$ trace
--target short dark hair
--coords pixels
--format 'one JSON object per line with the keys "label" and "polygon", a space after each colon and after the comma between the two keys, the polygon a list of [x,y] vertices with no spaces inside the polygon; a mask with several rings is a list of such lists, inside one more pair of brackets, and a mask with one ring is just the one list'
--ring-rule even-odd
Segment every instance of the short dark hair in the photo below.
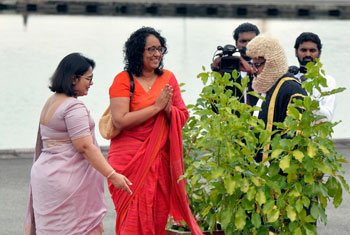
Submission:
{"label": "short dark hair", "polygon": [[294,48],[297,49],[299,48],[300,44],[310,41],[316,44],[319,51],[320,50],[322,49],[322,47],[321,41],[317,34],[315,34],[311,32],[302,32],[297,38],[295,43]]}
{"label": "short dark hair", "polygon": [[63,93],[69,96],[76,96],[77,94],[74,88],[73,81],[74,76],[80,80],[80,76],[84,75],[88,71],[90,67],[95,68],[95,63],[93,60],[86,57],[79,53],[71,53],[63,58],[60,62],[54,73],[50,79],[50,85],[49,87],[51,91],[58,93]]}
{"label": "short dark hair", "polygon": [[257,26],[247,22],[245,23],[244,23],[240,25],[234,30],[233,37],[235,41],[237,41],[239,37],[240,32],[241,33],[248,32],[255,32],[256,34],[256,36],[260,34],[260,32]]}
{"label": "short dark hair", "polygon": [[[160,35],[161,34],[151,27],[142,27],[131,34],[131,35],[126,42],[124,46],[124,59],[125,65],[124,70],[132,73],[138,76],[142,76],[143,62],[143,54],[145,50],[146,38],[151,34],[155,36],[160,42],[161,46],[166,48],[166,39]],[[158,68],[154,71],[158,75],[163,75],[162,67],[163,69],[163,56]],[[162,54],[166,54],[167,50]]]}

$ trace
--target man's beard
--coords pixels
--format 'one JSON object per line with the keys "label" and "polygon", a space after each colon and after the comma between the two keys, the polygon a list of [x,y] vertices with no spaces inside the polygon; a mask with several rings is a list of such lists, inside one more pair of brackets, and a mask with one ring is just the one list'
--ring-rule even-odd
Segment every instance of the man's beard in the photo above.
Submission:
{"label": "man's beard", "polygon": [[298,56],[298,60],[300,65],[299,71],[302,73],[306,73],[307,71],[306,67],[305,67],[307,63],[311,62],[315,62],[315,59],[314,58],[310,56],[308,56],[304,57],[301,61],[299,57]]}

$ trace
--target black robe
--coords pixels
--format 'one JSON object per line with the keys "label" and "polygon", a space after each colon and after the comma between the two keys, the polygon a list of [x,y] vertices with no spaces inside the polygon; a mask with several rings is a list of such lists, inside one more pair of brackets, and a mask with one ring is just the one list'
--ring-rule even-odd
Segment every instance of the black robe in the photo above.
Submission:
{"label": "black robe", "polygon": [[[277,81],[273,87],[266,93],[265,101],[263,102],[261,107],[262,109],[259,113],[258,118],[263,120],[268,131],[273,131],[276,127],[271,123],[276,122],[284,122],[287,115],[287,110],[288,106],[294,98],[299,99],[303,99],[303,97],[307,95],[306,91],[302,88],[300,83],[294,78],[292,74],[287,73]],[[262,161],[262,155],[258,153],[257,161]],[[274,98],[274,95],[273,95],[276,90],[277,94]],[[275,108],[269,110],[270,106]],[[265,149],[270,147],[268,145]]]}
{"label": "black robe", "polygon": [[[241,91],[237,88],[235,86],[231,87],[232,86],[227,86],[226,89],[228,89],[232,90],[232,95],[238,97],[240,102],[243,103],[244,101],[243,95]],[[252,106],[256,105],[258,98],[249,94],[247,94],[247,99],[246,103]],[[247,85],[247,92],[252,91],[253,91],[252,86],[253,77],[252,75],[248,75],[250,78],[250,80]],[[238,84],[242,85],[242,76],[240,75],[236,81]],[[230,80],[232,81],[233,79],[231,78]]]}

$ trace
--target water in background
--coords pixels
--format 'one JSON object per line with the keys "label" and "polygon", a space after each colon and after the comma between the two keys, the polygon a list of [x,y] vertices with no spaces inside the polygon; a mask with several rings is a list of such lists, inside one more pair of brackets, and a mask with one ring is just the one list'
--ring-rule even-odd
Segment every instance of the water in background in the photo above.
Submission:
{"label": "water in background", "polygon": [[[161,31],[162,35],[167,39],[168,52],[165,56],[165,68],[173,71],[179,82],[184,82],[186,91],[183,95],[186,104],[195,102],[203,86],[197,76],[202,70],[203,65],[209,70],[212,57],[217,45],[234,44],[231,31],[240,24],[247,21],[258,25],[262,32],[269,34],[279,39],[287,54],[290,65],[297,65],[294,49],[295,38],[303,31],[311,31],[319,35],[323,43],[323,47],[321,60],[327,73],[336,78],[338,86],[349,88],[350,84],[349,54],[350,20],[325,20],[269,19],[265,20],[249,19],[185,18],[126,17],[33,15],[29,16],[28,21],[24,25],[24,18],[20,15],[0,15],[0,137],[0,149],[27,148],[34,148],[40,112],[47,98],[51,93],[48,88],[48,80],[63,57],[72,52],[81,52],[87,56],[92,58],[98,63],[94,72],[94,83],[87,97],[81,97],[91,112],[97,124],[99,118],[109,103],[108,89],[112,82],[115,75],[123,69],[123,44],[131,33],[142,26],[151,26]],[[334,138],[350,138],[350,113],[347,102],[350,98],[349,89],[339,95],[334,121],[343,120],[335,129]],[[109,145],[108,141],[102,139],[96,129],[99,145]]]}

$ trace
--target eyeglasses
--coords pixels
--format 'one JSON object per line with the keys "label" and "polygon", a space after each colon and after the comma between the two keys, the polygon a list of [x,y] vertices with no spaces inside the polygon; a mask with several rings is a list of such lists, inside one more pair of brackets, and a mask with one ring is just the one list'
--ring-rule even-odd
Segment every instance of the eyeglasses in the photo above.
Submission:
{"label": "eyeglasses", "polygon": [[[93,75],[92,73],[90,77],[85,77],[86,80],[88,80],[90,85],[92,84],[93,76]],[[83,77],[83,75],[81,75],[77,77],[79,78],[79,79]]]}
{"label": "eyeglasses", "polygon": [[263,65],[265,64],[266,60],[260,63],[252,63],[253,65],[256,69],[257,70]]}
{"label": "eyeglasses", "polygon": [[147,48],[147,50],[150,54],[154,55],[156,52],[157,50],[160,54],[164,54],[166,52],[167,48],[165,47],[160,46],[160,47],[157,48],[154,46]]}

